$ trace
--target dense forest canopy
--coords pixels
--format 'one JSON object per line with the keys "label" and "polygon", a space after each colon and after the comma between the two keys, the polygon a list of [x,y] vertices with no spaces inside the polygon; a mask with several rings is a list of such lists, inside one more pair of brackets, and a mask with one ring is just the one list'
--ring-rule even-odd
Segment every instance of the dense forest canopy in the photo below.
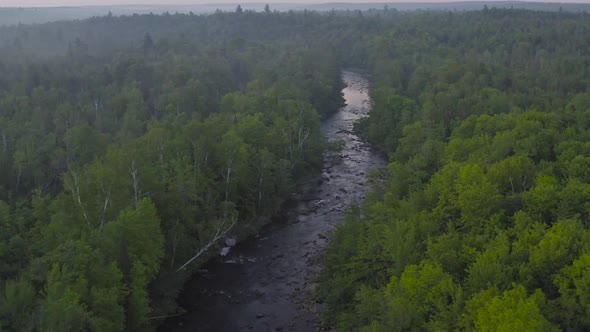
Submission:
{"label": "dense forest canopy", "polygon": [[[0,71],[1,203],[2,227],[0,232],[1,326],[8,330],[83,330],[109,331],[142,329],[158,323],[150,318],[175,312],[175,299],[183,281],[205,259],[196,255],[220,234],[246,237],[278,213],[285,199],[291,195],[298,181],[321,166],[324,142],[319,130],[320,118],[342,105],[340,69],[333,50],[313,41],[303,44],[303,38],[282,38],[294,23],[280,24],[281,16],[246,13],[209,16],[176,15],[96,18],[88,21],[4,28]],[[267,34],[253,23],[267,20]]]}
{"label": "dense forest canopy", "polygon": [[367,44],[367,63],[372,75],[373,108],[369,118],[358,123],[356,129],[389,154],[391,162],[385,172],[386,181],[365,204],[364,212],[350,211],[347,223],[336,231],[327,254],[320,298],[328,304],[324,322],[341,330],[384,331],[419,330],[541,331],[590,329],[588,293],[590,270],[588,256],[590,252],[588,150],[590,103],[589,59],[590,29],[586,14],[576,15],[489,9],[481,12],[413,15],[405,18],[404,24],[374,35]]}
{"label": "dense forest canopy", "polygon": [[401,12],[394,10],[311,12],[237,11],[210,15],[176,14],[96,17],[88,20],[0,27],[0,330],[141,330],[156,327],[159,317],[176,312],[175,299],[184,281],[210,255],[198,255],[222,234],[243,237],[253,233],[277,214],[299,184],[322,167],[322,152],[330,146],[320,132],[320,120],[342,105],[340,70],[345,67],[368,71],[371,79],[372,114],[355,129],[391,156],[384,185],[375,189],[362,213],[350,212],[349,221],[336,232],[328,250],[320,297],[328,305],[324,324],[345,330],[464,329],[590,329],[588,293],[588,201],[590,197],[588,115],[590,111],[590,22],[586,13],[548,12],[488,8],[472,12]]}

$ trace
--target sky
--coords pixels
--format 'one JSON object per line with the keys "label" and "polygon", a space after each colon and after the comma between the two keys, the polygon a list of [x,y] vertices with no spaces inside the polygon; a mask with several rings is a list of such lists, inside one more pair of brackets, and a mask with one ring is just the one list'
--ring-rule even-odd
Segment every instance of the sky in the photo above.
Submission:
{"label": "sky", "polygon": [[[199,4],[222,3],[313,3],[346,2],[364,3],[369,2],[441,2],[464,1],[466,0],[403,0],[399,1],[383,0],[241,0],[175,0],[171,1],[161,0],[74,0],[0,0],[0,7],[44,7],[67,6],[111,5],[131,5],[136,4],[155,5],[159,4],[166,5],[184,5]],[[553,0],[542,2],[585,3],[590,3],[590,0]]]}

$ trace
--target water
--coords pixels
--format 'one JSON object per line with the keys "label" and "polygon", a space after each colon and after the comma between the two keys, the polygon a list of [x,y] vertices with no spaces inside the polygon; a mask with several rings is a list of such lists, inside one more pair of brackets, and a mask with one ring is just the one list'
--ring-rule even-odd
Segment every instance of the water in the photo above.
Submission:
{"label": "water", "polygon": [[162,331],[316,331],[319,325],[318,306],[311,297],[315,287],[313,279],[319,268],[312,260],[326,245],[330,231],[343,220],[343,210],[352,203],[362,201],[369,189],[365,184],[367,174],[374,169],[385,167],[385,158],[351,132],[354,122],[368,114],[370,107],[368,95],[368,80],[355,72],[343,71],[342,77],[347,86],[343,91],[347,105],[323,122],[322,131],[329,140],[343,140],[345,144],[341,152],[327,156],[322,175],[323,180],[317,193],[300,203],[296,210],[298,216],[294,222],[287,224],[271,224],[257,237],[241,243],[222,259],[209,262],[204,268],[207,272],[195,275],[185,286],[179,302],[187,310],[187,314],[169,319],[163,327]]}

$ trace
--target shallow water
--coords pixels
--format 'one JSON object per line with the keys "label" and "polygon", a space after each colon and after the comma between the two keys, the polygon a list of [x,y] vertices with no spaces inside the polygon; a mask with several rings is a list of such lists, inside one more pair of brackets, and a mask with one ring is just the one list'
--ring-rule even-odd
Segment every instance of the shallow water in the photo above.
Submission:
{"label": "shallow water", "polygon": [[316,331],[319,325],[318,306],[311,298],[315,285],[312,278],[320,268],[309,260],[324,250],[330,231],[344,219],[343,210],[352,203],[362,201],[369,189],[365,184],[367,174],[374,169],[385,167],[385,158],[351,132],[354,122],[368,114],[370,106],[368,98],[368,81],[362,76],[352,72],[344,71],[341,76],[347,87],[342,90],[347,104],[322,124],[322,131],[329,140],[343,140],[346,144],[341,152],[327,156],[318,192],[295,207],[298,217],[292,223],[274,223],[263,229],[260,235],[239,244],[222,260],[214,260],[203,266],[204,273],[196,274],[185,286],[179,302],[188,311],[184,315],[168,319],[162,327],[161,331]]}

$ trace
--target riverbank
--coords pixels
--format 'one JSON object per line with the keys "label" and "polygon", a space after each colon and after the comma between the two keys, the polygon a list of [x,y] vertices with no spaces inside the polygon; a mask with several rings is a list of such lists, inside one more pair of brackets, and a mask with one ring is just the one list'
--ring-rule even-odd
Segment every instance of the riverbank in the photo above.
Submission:
{"label": "riverbank", "polygon": [[288,213],[293,216],[288,223],[273,223],[263,229],[260,235],[239,244],[225,257],[207,263],[199,274],[195,275],[186,285],[179,301],[180,305],[187,310],[187,314],[168,320],[164,327],[167,331],[245,331],[249,330],[262,331],[288,330],[307,331],[319,329],[318,307],[311,301],[315,285],[311,280],[319,268],[312,260],[325,248],[329,232],[337,225],[343,221],[345,209],[351,204],[362,201],[368,189],[365,184],[367,174],[374,169],[385,166],[385,158],[352,133],[353,122],[368,114],[370,106],[368,99],[368,82],[363,76],[350,72],[343,72],[343,80],[346,85],[343,92],[347,105],[324,121],[321,129],[329,141],[343,140],[342,151],[329,153],[326,158],[320,184],[315,193],[305,195]]}

